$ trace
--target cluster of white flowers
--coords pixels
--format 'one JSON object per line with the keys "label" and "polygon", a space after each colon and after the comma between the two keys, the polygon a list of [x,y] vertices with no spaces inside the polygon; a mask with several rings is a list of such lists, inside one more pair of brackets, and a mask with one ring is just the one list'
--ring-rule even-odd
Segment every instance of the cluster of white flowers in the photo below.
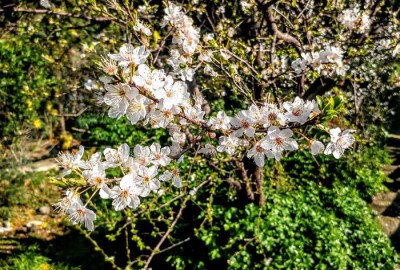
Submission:
{"label": "cluster of white flowers", "polygon": [[170,57],[167,62],[173,69],[175,73],[178,73],[183,81],[192,81],[194,73],[194,70],[190,66],[192,60],[192,56],[195,52],[200,40],[200,29],[193,26],[193,19],[185,15],[181,8],[170,2],[167,2],[167,6],[164,10],[165,15],[163,19],[162,26],[168,25],[173,27],[173,36],[172,43],[178,46],[170,51]]}
{"label": "cluster of white flowers", "polygon": [[[63,169],[62,178],[73,172],[84,178],[87,187],[96,191],[102,199],[111,199],[113,208],[118,211],[128,208],[135,209],[140,205],[142,199],[152,193],[162,194],[161,181],[171,181],[172,185],[179,188],[183,185],[177,165],[183,160],[184,153],[192,149],[198,149],[198,153],[208,156],[222,154],[252,157],[256,164],[261,167],[265,165],[265,158],[280,160],[287,151],[299,150],[299,142],[305,138],[313,156],[322,153],[340,158],[346,149],[352,146],[355,140],[351,130],[341,131],[338,127],[330,130],[331,140],[325,147],[321,141],[309,139],[298,130],[304,125],[311,124],[321,113],[315,100],[310,101],[297,97],[292,101],[287,101],[282,104],[254,103],[230,117],[225,111],[220,111],[214,116],[205,119],[204,100],[199,94],[191,98],[186,81],[194,75],[190,68],[181,68],[190,64],[199,42],[200,35],[198,29],[194,28],[192,19],[186,16],[180,7],[168,2],[162,24],[172,26],[174,49],[170,51],[171,55],[169,62],[174,71],[170,73],[152,67],[147,60],[150,53],[145,46],[122,45],[118,54],[109,54],[107,58],[103,58],[100,65],[102,70],[109,76],[98,78],[104,85],[105,92],[100,102],[108,106],[108,115],[113,118],[125,117],[134,125],[139,124],[168,129],[171,145],[163,148],[158,142],[148,146],[136,145],[131,156],[131,148],[125,143],[116,149],[108,148],[102,153],[98,152],[83,161],[84,149],[82,145],[76,154],[66,153],[60,154],[58,160]],[[312,68],[322,74],[336,74],[343,75],[346,69],[342,61],[343,51],[337,47],[329,46],[317,53],[306,53],[291,64],[296,73],[301,73],[308,68]],[[83,204],[79,196],[84,192],[78,188],[67,191],[66,195],[56,206],[59,211],[68,214],[73,223],[83,224],[92,231],[96,215],[86,207],[90,200]],[[134,30],[149,36],[152,31],[138,20]],[[107,178],[107,170],[119,168],[122,174],[121,178]],[[197,58],[202,62],[211,62],[212,51],[204,51]],[[221,56],[228,60],[231,55],[227,50],[220,50]],[[286,69],[287,59],[282,57],[282,69]],[[204,35],[205,39],[214,38],[210,35]],[[189,193],[194,196],[196,187]],[[174,79],[180,74],[181,80]]]}
{"label": "cluster of white flowers", "polygon": [[335,74],[343,76],[348,68],[342,61],[343,57],[343,52],[341,48],[333,46],[327,46],[325,49],[318,52],[304,53],[301,54],[301,58],[299,58],[292,62],[292,67],[295,72],[299,74],[303,72],[308,68],[312,68],[322,75],[329,75],[331,76]]}
{"label": "cluster of white flowers", "polygon": [[[320,111],[315,101],[305,101],[298,97],[292,102],[283,102],[284,111],[279,109],[276,104],[266,104],[260,107],[254,104],[250,106],[248,110],[241,111],[234,117],[228,117],[224,111],[219,111],[215,117],[211,117],[208,123],[213,130],[222,130],[225,135],[219,137],[219,142],[217,148],[207,143],[199,152],[208,155],[216,154],[216,151],[234,155],[237,148],[251,146],[246,155],[250,158],[254,158],[256,164],[261,167],[264,166],[265,157],[272,158],[280,160],[284,151],[292,151],[298,149],[298,143],[292,138],[293,134],[290,126],[297,125],[302,125],[318,115]],[[345,136],[338,145],[336,142],[339,135],[332,137],[332,142],[328,146],[325,154],[333,154],[337,159],[343,154],[343,150],[350,147],[354,141],[354,137],[347,131]],[[311,150],[313,155],[321,153],[324,149],[324,145],[320,141],[315,141],[311,146]],[[251,145],[249,141],[255,142]]]}
{"label": "cluster of white flowers", "polygon": [[[82,159],[85,150],[81,145],[77,154],[63,153],[59,155],[58,161],[64,169],[62,177],[74,172],[83,177],[88,187],[94,187],[96,191],[102,199],[113,199],[112,204],[116,211],[122,210],[128,207],[134,209],[138,207],[140,203],[140,198],[147,197],[150,193],[159,191],[161,185],[160,181],[171,181],[174,186],[178,188],[182,186],[182,181],[179,175],[179,170],[174,166],[169,170],[164,169],[170,164],[173,159],[172,152],[170,147],[161,147],[159,143],[154,143],[150,146],[146,146],[136,145],[133,150],[133,156],[130,156],[130,148],[127,144],[123,144],[116,149],[106,148],[103,153],[98,152],[89,157],[86,161]],[[72,222],[82,224],[83,222],[89,230],[93,230],[93,221],[97,216],[80,201],[79,190],[75,190],[68,190],[65,197],[59,202],[55,206],[58,211],[68,214]],[[119,167],[123,174],[122,179],[113,179],[107,178],[106,170]],[[162,173],[159,171],[164,168]],[[104,161],[102,158],[104,153]]]}
{"label": "cluster of white flowers", "polygon": [[345,28],[360,34],[366,33],[369,29],[371,24],[370,16],[368,15],[363,11],[361,11],[359,5],[355,5],[355,6],[349,9],[345,9],[339,16],[338,19],[339,21]]}
{"label": "cluster of white flowers", "polygon": [[154,127],[167,127],[172,121],[175,115],[180,114],[189,115],[201,120],[204,114],[198,106],[192,106],[190,100],[190,94],[188,93],[187,84],[182,81],[175,81],[171,75],[167,75],[163,70],[156,69],[152,70],[144,63],[149,53],[143,46],[135,48],[131,44],[126,44],[121,47],[119,54],[110,54],[109,57],[113,60],[117,61],[117,65],[124,68],[123,72],[125,83],[114,83],[113,79],[109,77],[102,80],[105,84],[106,93],[102,102],[111,107],[108,112],[110,117],[117,118],[125,116],[134,124],[143,120],[144,123],[149,123]]}

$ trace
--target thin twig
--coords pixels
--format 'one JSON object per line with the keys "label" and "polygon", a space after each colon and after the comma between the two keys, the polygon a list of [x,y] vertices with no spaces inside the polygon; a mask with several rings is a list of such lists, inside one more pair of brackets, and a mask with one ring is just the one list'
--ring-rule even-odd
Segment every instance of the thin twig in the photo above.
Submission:
{"label": "thin twig", "polygon": [[[184,200],[182,203],[180,208],[174,220],[171,224],[166,232],[153,250],[148,259],[143,269],[144,270],[150,269],[149,268],[149,266],[151,262],[155,255],[161,253],[160,248],[170,234],[177,223],[180,217],[182,216],[183,210],[186,206],[186,203],[193,197],[189,194]],[[196,189],[199,189],[209,182],[209,180],[203,182],[196,187]],[[167,250],[162,250],[162,252],[166,251]]]}
{"label": "thin twig", "polygon": [[83,230],[81,227],[77,226],[76,228],[82,233],[83,233],[86,238],[94,245],[96,251],[100,252],[103,256],[105,260],[105,261],[110,262],[111,265],[113,269],[122,269],[116,265],[113,257],[109,257],[104,251],[90,235],[87,231]]}
{"label": "thin twig", "polygon": [[158,254],[161,246],[165,241],[170,234],[177,223],[180,217],[182,216],[183,210],[186,206],[187,201],[189,201],[190,197],[189,195],[188,197],[186,197],[181,206],[174,220],[171,224],[171,225],[153,250],[148,259],[143,269],[145,270],[148,269],[151,262],[155,255]]}
{"label": "thin twig", "polygon": [[172,245],[171,246],[164,249],[157,253],[160,254],[167,251],[172,249],[184,243],[189,241],[190,239],[190,237],[187,238],[179,242]]}

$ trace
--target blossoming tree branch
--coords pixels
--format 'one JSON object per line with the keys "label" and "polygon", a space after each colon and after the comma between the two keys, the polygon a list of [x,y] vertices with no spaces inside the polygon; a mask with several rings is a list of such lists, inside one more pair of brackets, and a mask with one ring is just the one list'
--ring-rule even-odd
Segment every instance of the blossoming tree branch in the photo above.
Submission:
{"label": "blossoming tree branch", "polygon": [[[102,74],[98,79],[102,86],[98,103],[107,110],[108,116],[115,119],[127,118],[131,125],[165,130],[170,138],[161,145],[157,142],[132,145],[125,144],[89,155],[85,154],[83,146],[71,153],[60,153],[58,160],[63,170],[59,181],[69,185],[64,196],[55,206],[58,211],[67,215],[73,224],[83,224],[89,232],[95,229],[96,218],[94,198],[109,200],[115,211],[142,211],[140,207],[146,199],[163,195],[173,189],[180,190],[185,199],[173,222],[145,263],[146,269],[170,233],[181,215],[186,201],[194,199],[199,188],[206,189],[211,180],[194,182],[189,173],[181,176],[180,166],[185,159],[191,160],[200,155],[211,168],[219,169],[212,160],[220,160],[231,163],[240,172],[249,200],[253,200],[256,193],[259,206],[263,205],[264,198],[263,167],[269,159],[277,162],[296,151],[309,151],[313,156],[326,155],[339,159],[354,146],[358,121],[364,106],[377,103],[373,93],[391,87],[379,83],[377,72],[371,72],[366,67],[376,61],[394,61],[400,49],[398,25],[395,20],[379,23],[373,20],[380,8],[380,2],[366,1],[365,6],[337,4],[334,11],[315,1],[297,1],[300,9],[294,9],[289,4],[278,1],[240,1],[241,10],[233,10],[229,4],[210,7],[197,1],[183,6],[167,1],[160,6],[147,4],[131,9],[112,0],[103,12],[106,17],[121,23],[127,27],[126,43],[100,59],[99,66]],[[224,100],[234,95],[247,107],[220,106],[214,109],[211,100]],[[351,84],[353,90],[342,96],[337,89]],[[238,12],[243,20],[237,21],[233,18]],[[255,169],[248,166],[248,160],[256,164]],[[345,113],[355,116],[346,119]],[[114,171],[119,171],[119,177],[114,176]]]}

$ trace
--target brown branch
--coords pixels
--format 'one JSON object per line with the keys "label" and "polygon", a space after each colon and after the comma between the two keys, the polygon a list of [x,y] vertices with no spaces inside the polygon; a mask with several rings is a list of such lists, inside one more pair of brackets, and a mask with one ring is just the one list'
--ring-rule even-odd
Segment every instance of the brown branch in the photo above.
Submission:
{"label": "brown branch", "polygon": [[249,178],[248,177],[247,172],[245,168],[244,163],[242,162],[237,161],[237,165],[239,168],[241,172],[242,178],[245,181],[246,189],[247,198],[251,201],[254,201],[254,194],[251,187],[251,182]]}
{"label": "brown branch", "polygon": [[106,22],[115,21],[115,19],[114,18],[106,17],[94,17],[81,14],[77,14],[60,11],[56,11],[47,9],[30,9],[22,8],[14,7],[16,8],[8,9],[0,9],[0,13],[9,12],[30,13],[35,14],[39,14],[56,15],[75,18],[83,19],[91,21],[100,22]]}
{"label": "brown branch", "polygon": [[287,33],[284,33],[279,30],[273,15],[273,8],[271,5],[267,10],[267,21],[269,22],[271,29],[278,39],[284,40],[285,42],[290,43],[296,46],[297,49],[301,51],[301,44],[296,38],[291,35]]}
{"label": "brown branch", "polygon": [[77,113],[69,114],[63,114],[63,113],[56,115],[59,117],[78,117],[82,114],[91,107],[89,106],[86,107],[78,112]]}
{"label": "brown branch", "polygon": [[190,239],[190,237],[189,237],[185,239],[166,248],[162,250],[159,252],[157,253],[160,254],[167,251],[172,249],[184,243],[189,241]]}
{"label": "brown branch", "polygon": [[257,165],[257,167],[255,170],[254,177],[255,177],[258,194],[258,201],[259,207],[263,207],[265,203],[265,197],[263,191],[263,167],[258,167]]}

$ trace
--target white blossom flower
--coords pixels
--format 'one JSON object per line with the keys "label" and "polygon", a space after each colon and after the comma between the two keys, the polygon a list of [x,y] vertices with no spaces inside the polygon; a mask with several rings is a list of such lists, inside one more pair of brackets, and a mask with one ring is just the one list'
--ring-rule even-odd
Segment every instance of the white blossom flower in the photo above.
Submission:
{"label": "white blossom flower", "polygon": [[263,122],[264,120],[264,116],[262,112],[261,108],[260,108],[255,104],[251,104],[247,111],[246,112],[247,116],[253,120],[254,122],[254,124],[259,124]]}
{"label": "white blossom flower", "polygon": [[238,146],[239,142],[239,140],[235,135],[231,134],[228,136],[221,136],[219,139],[219,144],[217,147],[217,151],[220,152],[225,152],[231,155],[233,155],[237,146]]}
{"label": "white blossom flower", "polygon": [[106,183],[106,176],[105,169],[102,163],[103,162],[99,162],[95,165],[94,165],[92,169],[83,171],[83,177],[87,180],[88,184],[92,185],[99,189],[99,193],[100,197],[104,199],[108,199],[110,195],[110,190]]}
{"label": "white blossom flower", "polygon": [[206,50],[202,52],[201,52],[199,56],[198,57],[200,61],[207,62],[211,62],[212,60],[213,51],[211,50]]}
{"label": "white blossom flower", "polygon": [[135,185],[143,189],[140,195],[140,196],[144,197],[148,196],[151,191],[156,191],[160,188],[160,184],[159,180],[154,177],[158,174],[156,166],[152,166],[148,168],[146,167],[142,167],[139,169],[137,177],[135,179]]}
{"label": "white blossom flower", "polygon": [[180,188],[182,187],[182,180],[179,175],[179,170],[175,168],[170,171],[166,171],[158,178],[163,181],[167,181],[172,180],[172,183],[175,187]]}
{"label": "white blossom flower", "polygon": [[231,127],[231,123],[230,125],[231,119],[231,117],[227,116],[225,112],[223,111],[219,111],[217,114],[216,118],[212,117],[210,118],[209,123],[215,127],[215,129],[219,130],[220,129],[229,130]]}
{"label": "white blossom flower", "polygon": [[186,134],[182,132],[176,132],[172,134],[171,138],[172,142],[174,142],[178,143],[182,145],[186,142]]}
{"label": "white blossom flower", "polygon": [[181,7],[174,4],[170,2],[167,2],[168,4],[164,11],[165,14],[163,18],[163,22],[162,25],[164,25],[164,26],[169,23],[173,24],[171,25],[175,25],[179,24],[182,19],[184,15],[182,11],[181,12]]}
{"label": "white blossom flower", "polygon": [[237,114],[237,116],[231,119],[231,124],[237,128],[239,129],[234,132],[235,136],[240,137],[244,134],[249,137],[253,137],[255,133],[255,129],[252,125],[254,124],[254,120],[248,116],[247,112],[246,111],[242,111]]}
{"label": "white blossom flower", "polygon": [[208,42],[214,39],[214,34],[212,33],[208,33],[204,35],[203,36],[203,41],[207,43]]}
{"label": "white blossom flower", "polygon": [[136,145],[134,148],[135,163],[136,162],[140,164],[140,165],[145,166],[149,165],[152,160],[152,155],[149,147],[147,146]]}
{"label": "white blossom flower", "polygon": [[153,92],[153,95],[158,90],[163,87],[164,87],[166,78],[164,71],[156,69],[152,71],[151,70],[146,64],[140,64],[137,70],[137,75],[133,76],[132,77],[132,82],[136,84],[136,86],[141,87],[143,87],[148,90]]}
{"label": "white blossom flower", "polygon": [[130,174],[136,176],[138,171],[140,167],[140,164],[138,162],[137,163],[133,157],[129,157],[126,162],[122,164],[122,168],[123,168],[125,174]]}
{"label": "white blossom flower", "polygon": [[57,161],[63,169],[62,173],[62,177],[66,176],[72,172],[72,170],[78,169],[81,164],[81,159],[84,153],[84,148],[83,146],[79,146],[79,150],[76,154],[68,153],[60,153],[58,156]]}
{"label": "white blossom flower", "polygon": [[320,154],[324,152],[325,147],[322,142],[315,140],[314,140],[311,145],[311,151],[312,155],[316,155]]}
{"label": "white blossom flower", "polygon": [[104,72],[108,75],[112,76],[117,74],[118,72],[118,68],[117,63],[115,60],[108,58],[102,57],[99,65]]}
{"label": "white blossom flower", "polygon": [[201,148],[198,152],[198,153],[203,154],[209,156],[215,156],[217,153],[215,146],[207,143],[207,144],[203,145],[205,146]]}
{"label": "white blossom flower", "polygon": [[186,68],[180,69],[179,74],[180,72],[180,77],[182,81],[193,81],[193,78],[195,74],[195,70],[194,69],[189,67],[184,67]]}
{"label": "white blossom flower", "polygon": [[265,162],[265,156],[267,156],[269,158],[274,158],[274,154],[273,153],[270,149],[266,148],[263,148],[267,145],[264,143],[263,145],[264,139],[254,144],[254,145],[247,153],[247,157],[249,158],[253,158],[257,166],[262,167],[264,166]]}
{"label": "white blossom flower", "polygon": [[208,64],[207,63],[204,67],[204,73],[213,77],[217,75],[218,73],[214,71],[214,69]]}
{"label": "white blossom flower", "polygon": [[151,32],[150,28],[145,25],[139,20],[137,20],[135,26],[134,25],[133,30],[138,32],[141,33],[142,33],[147,36],[151,36],[152,34],[152,30]]}
{"label": "white blossom flower", "polygon": [[134,174],[126,174],[121,180],[119,186],[114,186],[111,190],[111,194],[110,196],[113,200],[112,204],[117,212],[124,209],[127,207],[134,209],[138,207],[140,203],[139,194],[141,194],[142,190],[141,188],[136,186],[134,180]]}
{"label": "white blossom flower", "polygon": [[185,96],[184,95],[187,91],[187,86],[184,82],[180,81],[178,81],[174,82],[172,76],[167,76],[165,80],[165,84],[163,88],[159,88],[158,90],[154,91],[154,96],[158,99],[162,101],[161,106],[160,104],[160,109],[165,110],[171,109],[174,106],[181,104],[183,101]]}
{"label": "white blossom flower", "polygon": [[297,59],[296,60],[292,62],[291,66],[296,73],[299,74],[303,72],[303,71],[307,66],[307,61],[303,59],[299,58]]}
{"label": "white blossom flower", "polygon": [[130,121],[132,125],[136,124],[139,121],[145,119],[147,113],[146,104],[148,100],[147,98],[141,95],[137,95],[135,98],[131,99],[127,108],[126,112],[126,116]]}
{"label": "white blossom flower", "polygon": [[134,98],[138,95],[138,90],[135,88],[125,84],[120,83],[116,85],[106,84],[104,87],[107,92],[104,97],[104,103],[111,107],[108,113],[110,117],[115,118],[119,118],[125,114],[127,109],[129,105],[130,100]]}
{"label": "white blossom flower", "polygon": [[325,149],[324,154],[328,155],[331,154],[337,159],[339,159],[344,153],[345,149],[349,148],[354,143],[355,139],[353,135],[351,133],[355,131],[353,130],[346,130],[342,132],[340,128],[335,128],[330,130],[331,141],[327,146]]}
{"label": "white blossom flower", "polygon": [[129,44],[124,44],[120,49],[118,54],[109,54],[110,59],[114,60],[119,62],[119,66],[126,67],[127,67],[133,64],[136,65],[143,64],[150,53],[144,46],[142,46],[134,48],[133,45]]}
{"label": "white blossom flower", "polygon": [[94,224],[93,222],[96,218],[96,214],[91,210],[87,208],[83,205],[81,201],[80,201],[73,203],[71,207],[68,209],[67,213],[69,214],[69,218],[73,224],[84,224],[88,231],[93,231],[94,229]]}
{"label": "white blossom flower", "polygon": [[295,140],[291,138],[293,134],[292,130],[288,129],[285,129],[281,130],[277,127],[273,126],[271,126],[268,130],[267,136],[263,142],[261,142],[261,146],[266,149],[271,149],[272,152],[276,160],[280,160],[283,151],[285,150],[290,151],[297,150],[298,148],[298,144]]}
{"label": "white blossom flower", "polygon": [[180,113],[180,111],[179,107],[175,106],[174,106],[170,109],[162,110],[156,110],[151,114],[151,118],[150,123],[151,124],[153,128],[159,128],[166,127],[174,120],[174,116],[179,113]]}
{"label": "white blossom flower", "polygon": [[169,147],[165,147],[161,148],[161,145],[158,143],[154,143],[150,146],[150,150],[152,155],[152,163],[157,166],[163,166],[163,167],[167,166],[170,162],[171,160],[168,155],[171,153],[169,152],[171,152]]}
{"label": "white blossom flower", "polygon": [[287,117],[283,114],[275,104],[266,104],[265,106],[261,107],[261,113],[263,117],[263,119],[261,122],[266,128],[277,123],[280,125],[285,125],[286,120],[287,122]]}
{"label": "white blossom flower", "polygon": [[90,170],[94,168],[101,160],[102,154],[101,152],[96,152],[87,160],[86,161],[84,160],[81,161],[79,166],[81,167],[79,168],[86,170]]}
{"label": "white blossom flower", "polygon": [[296,97],[294,101],[295,102],[285,102],[284,101],[283,106],[287,111],[286,116],[290,122],[296,122],[302,124],[304,124],[308,119],[312,111],[319,112],[317,105],[313,100],[312,102],[308,101],[304,102],[304,100],[299,97]]}
{"label": "white blossom flower", "polygon": [[360,34],[365,33],[369,30],[371,22],[369,15],[365,14],[365,13],[360,11],[359,5],[354,5],[351,9],[347,9],[343,10],[341,14],[338,16],[338,20],[342,23],[344,27],[350,30],[355,30],[355,32],[360,33]]}
{"label": "white blossom flower", "polygon": [[104,163],[105,168],[116,167],[120,166],[121,165],[127,161],[129,157],[129,153],[130,149],[128,145],[124,143],[116,149],[106,148],[104,151],[104,155],[106,160]]}
{"label": "white blossom flower", "polygon": [[171,157],[178,155],[182,150],[181,145],[178,143],[173,141],[171,146],[170,147],[170,152],[171,150],[170,156],[173,156]]}
{"label": "white blossom flower", "polygon": [[[201,122],[202,121],[205,114],[205,113],[201,108],[201,106],[186,106],[184,110],[184,113],[189,119]],[[184,118],[181,118],[179,123],[182,125],[189,125],[191,122]]]}
{"label": "white blossom flower", "polygon": [[79,195],[73,190],[71,189],[65,191],[65,195],[60,201],[53,205],[55,207],[55,211],[62,213],[66,213],[71,206],[75,203],[81,202],[80,201]]}

